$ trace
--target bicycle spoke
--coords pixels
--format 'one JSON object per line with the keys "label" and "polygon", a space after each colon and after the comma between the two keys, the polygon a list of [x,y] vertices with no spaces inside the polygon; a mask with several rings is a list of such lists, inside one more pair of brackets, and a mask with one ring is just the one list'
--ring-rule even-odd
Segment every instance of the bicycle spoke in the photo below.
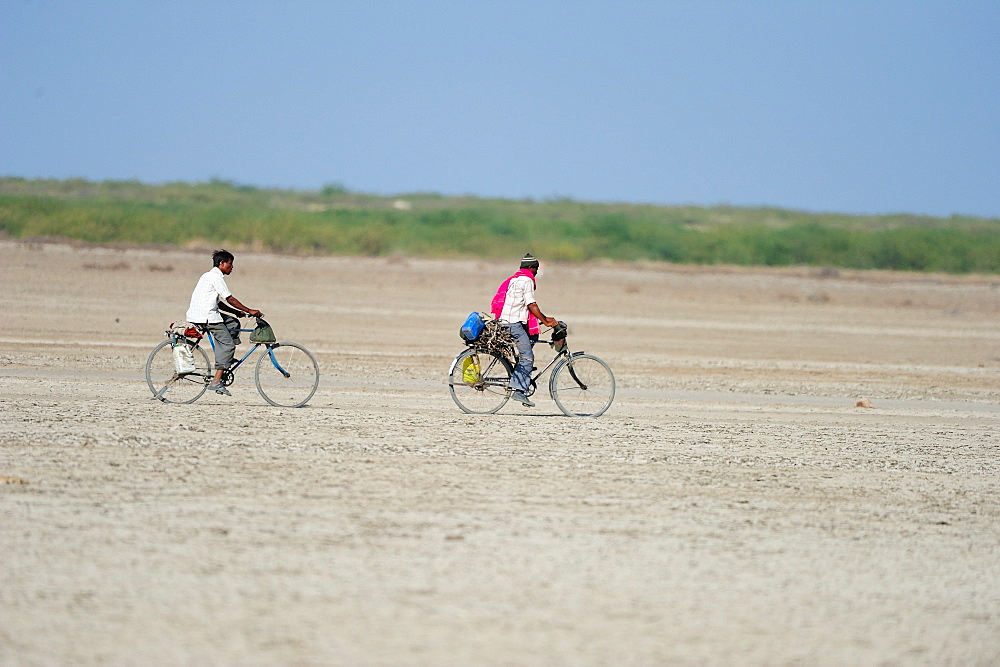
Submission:
{"label": "bicycle spoke", "polygon": [[300,407],[306,404],[313,396],[319,384],[319,369],[315,357],[304,347],[295,343],[279,343],[264,350],[255,367],[255,383],[262,397],[270,404],[281,407]]}
{"label": "bicycle spoke", "polygon": [[211,368],[206,352],[197,346],[192,350],[195,361],[195,371],[178,376],[175,370],[175,365],[172,340],[164,340],[152,351],[146,363],[145,373],[148,386],[154,397],[168,403],[190,403],[198,399],[205,391],[206,381],[211,375]]}
{"label": "bicycle spoke", "polygon": [[550,393],[560,409],[568,416],[598,416],[604,413],[612,403],[615,393],[615,380],[610,368],[600,359],[591,355],[577,355],[556,367],[550,380]]}
{"label": "bicycle spoke", "polygon": [[509,385],[511,370],[507,361],[487,353],[469,349],[460,354],[453,363],[449,379],[449,391],[456,404],[465,412],[475,414],[489,414],[498,411],[509,399]]}

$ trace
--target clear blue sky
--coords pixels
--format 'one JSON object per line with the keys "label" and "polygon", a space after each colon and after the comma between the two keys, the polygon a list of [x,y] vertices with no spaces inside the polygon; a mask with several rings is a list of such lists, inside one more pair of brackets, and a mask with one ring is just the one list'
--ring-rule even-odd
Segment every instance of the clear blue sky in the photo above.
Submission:
{"label": "clear blue sky", "polygon": [[354,190],[386,195],[411,192],[704,205],[767,205],[815,211],[1000,216],[1000,4],[997,0],[631,1],[277,1],[0,0],[0,175],[201,182],[215,177],[258,186],[311,189],[335,182]]}

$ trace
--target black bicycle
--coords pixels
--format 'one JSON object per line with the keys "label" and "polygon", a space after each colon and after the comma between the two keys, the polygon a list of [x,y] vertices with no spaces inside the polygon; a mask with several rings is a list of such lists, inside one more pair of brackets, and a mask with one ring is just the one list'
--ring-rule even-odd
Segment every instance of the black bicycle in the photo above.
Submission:
{"label": "black bicycle", "polygon": [[[538,379],[551,369],[548,392],[556,404],[565,415],[573,417],[596,417],[602,415],[612,404],[615,394],[615,379],[610,367],[600,358],[584,352],[570,352],[566,339],[554,337],[550,340],[538,340],[553,346],[557,354],[546,366],[531,376],[529,389],[524,393],[529,397],[536,392]],[[489,341],[478,340],[467,343],[468,347],[454,359],[449,370],[448,384],[451,396],[460,409],[471,414],[495,414],[507,403],[512,393],[510,382],[513,369],[517,362],[516,348],[509,344],[491,345]],[[565,325],[561,323],[562,330],[565,335]]]}

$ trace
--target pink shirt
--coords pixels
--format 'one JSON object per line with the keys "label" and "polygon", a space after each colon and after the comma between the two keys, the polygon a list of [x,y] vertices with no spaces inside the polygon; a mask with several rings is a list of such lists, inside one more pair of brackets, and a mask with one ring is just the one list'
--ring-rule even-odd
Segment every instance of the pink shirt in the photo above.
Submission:
{"label": "pink shirt", "polygon": [[538,320],[528,311],[527,306],[536,301],[534,296],[535,278],[531,271],[527,269],[521,269],[501,284],[491,303],[491,312],[493,316],[503,322],[511,323],[516,322],[527,323],[529,335],[539,333]]}

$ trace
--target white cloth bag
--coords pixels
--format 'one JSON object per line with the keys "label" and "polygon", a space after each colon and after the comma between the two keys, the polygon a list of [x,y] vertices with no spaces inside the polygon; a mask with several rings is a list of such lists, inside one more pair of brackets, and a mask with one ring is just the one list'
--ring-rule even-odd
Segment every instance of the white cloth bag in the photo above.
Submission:
{"label": "white cloth bag", "polygon": [[195,359],[191,349],[186,343],[174,343],[172,350],[176,375],[182,375],[192,373],[196,371]]}

